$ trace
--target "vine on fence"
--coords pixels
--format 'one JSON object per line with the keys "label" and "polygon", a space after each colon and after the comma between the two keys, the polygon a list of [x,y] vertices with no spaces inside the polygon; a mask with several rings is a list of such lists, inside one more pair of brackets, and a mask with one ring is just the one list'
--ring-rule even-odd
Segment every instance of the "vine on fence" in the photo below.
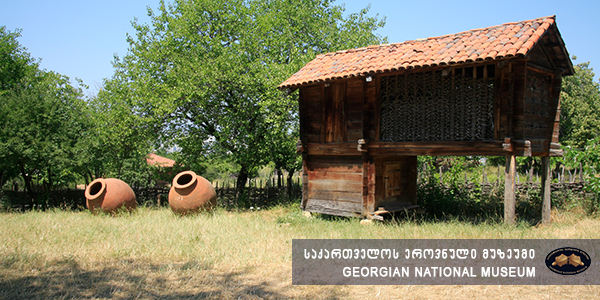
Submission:
{"label": "vine on fence", "polygon": [[[581,166],[586,176],[586,191],[590,192],[593,196],[590,209],[594,212],[598,211],[600,208],[600,179],[598,176],[597,171],[600,167],[600,137],[597,137],[587,142],[584,149],[576,149],[569,147],[565,147],[565,156],[564,154],[565,165],[572,167],[574,163]],[[570,161],[571,165],[567,165]]]}

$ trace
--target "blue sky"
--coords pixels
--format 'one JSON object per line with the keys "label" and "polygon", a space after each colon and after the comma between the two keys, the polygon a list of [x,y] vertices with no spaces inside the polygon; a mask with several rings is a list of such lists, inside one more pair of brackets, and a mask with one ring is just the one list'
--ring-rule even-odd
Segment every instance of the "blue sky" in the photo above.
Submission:
{"label": "blue sky", "polygon": [[[127,53],[126,33],[135,34],[130,22],[136,18],[142,23],[148,23],[147,7],[157,8],[159,0],[76,0],[56,0],[52,1],[28,0],[1,0],[0,25],[6,26],[8,30],[22,29],[22,36],[19,41],[33,57],[42,59],[41,67],[65,75],[82,79],[90,88],[87,94],[94,94],[102,84],[102,79],[111,76],[113,72],[112,63],[114,53],[122,56]],[[553,15],[557,15],[557,24],[570,55],[578,56],[574,64],[590,61],[592,68],[596,67],[596,73],[600,73],[600,32],[598,24],[600,17],[600,0],[581,1],[549,0],[542,1],[532,0],[477,1],[377,0],[338,0],[336,4],[344,3],[348,12],[356,12],[371,3],[370,15],[386,16],[386,26],[378,32],[392,43],[456,33],[468,30]]]}

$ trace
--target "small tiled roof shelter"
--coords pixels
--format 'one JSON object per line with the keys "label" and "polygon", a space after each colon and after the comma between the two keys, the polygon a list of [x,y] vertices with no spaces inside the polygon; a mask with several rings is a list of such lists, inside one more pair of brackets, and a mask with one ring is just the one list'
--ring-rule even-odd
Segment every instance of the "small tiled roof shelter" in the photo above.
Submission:
{"label": "small tiled roof shelter", "polygon": [[146,161],[148,165],[156,166],[162,168],[173,168],[176,162],[174,160],[164,157],[158,155],[154,153],[150,153],[146,158]]}
{"label": "small tiled roof shelter", "polygon": [[392,212],[416,207],[417,155],[449,155],[506,156],[505,222],[513,223],[515,219],[515,156],[542,156],[543,216],[544,221],[550,221],[549,156],[562,156],[558,141],[559,99],[562,76],[573,75],[573,66],[555,22],[555,15],[537,19],[472,30],[455,34],[400,43],[372,46],[319,55],[281,85],[280,89],[299,90],[300,140],[298,150],[303,156],[303,191],[302,208],[307,211],[334,215],[376,218],[382,213]]}

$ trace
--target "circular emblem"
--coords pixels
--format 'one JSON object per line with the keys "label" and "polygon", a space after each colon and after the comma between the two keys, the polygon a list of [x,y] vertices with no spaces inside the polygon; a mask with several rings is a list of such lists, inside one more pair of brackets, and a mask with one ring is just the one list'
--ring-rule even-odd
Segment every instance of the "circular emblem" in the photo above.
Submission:
{"label": "circular emblem", "polygon": [[591,263],[590,256],[583,250],[571,247],[564,247],[551,251],[546,257],[545,262],[547,267],[553,272],[562,275],[573,275],[581,273],[587,270]]}

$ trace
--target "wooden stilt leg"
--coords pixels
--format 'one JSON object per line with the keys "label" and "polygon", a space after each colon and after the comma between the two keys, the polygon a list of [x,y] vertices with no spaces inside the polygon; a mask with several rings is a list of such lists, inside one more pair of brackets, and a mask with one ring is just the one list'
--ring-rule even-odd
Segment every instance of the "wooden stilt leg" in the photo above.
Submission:
{"label": "wooden stilt leg", "polygon": [[541,183],[542,191],[542,222],[545,224],[549,224],[551,221],[551,188],[550,165],[550,161],[549,157],[542,157],[542,179]]}
{"label": "wooden stilt leg", "polygon": [[516,186],[515,182],[516,166],[516,158],[512,155],[506,156],[505,179],[504,216],[504,220],[506,224],[514,224],[515,222],[516,194]]}

